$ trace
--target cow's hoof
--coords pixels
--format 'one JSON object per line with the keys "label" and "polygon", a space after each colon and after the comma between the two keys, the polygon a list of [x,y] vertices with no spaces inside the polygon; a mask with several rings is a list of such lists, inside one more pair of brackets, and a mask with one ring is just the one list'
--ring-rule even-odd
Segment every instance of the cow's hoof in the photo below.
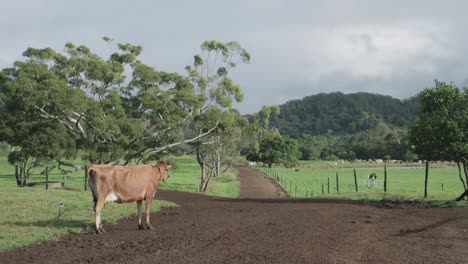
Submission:
{"label": "cow's hoof", "polygon": [[96,234],[102,234],[103,233],[100,229],[96,229]]}
{"label": "cow's hoof", "polygon": [[141,230],[145,229],[144,228],[143,225],[138,225],[138,229]]}
{"label": "cow's hoof", "polygon": [[152,230],[153,230],[155,229],[151,226],[153,225],[148,224],[147,227],[147,229]]}

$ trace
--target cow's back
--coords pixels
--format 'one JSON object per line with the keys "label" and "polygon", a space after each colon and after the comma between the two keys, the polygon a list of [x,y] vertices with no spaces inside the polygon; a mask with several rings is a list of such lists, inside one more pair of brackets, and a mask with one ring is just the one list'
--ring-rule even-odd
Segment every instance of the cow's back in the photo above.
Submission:
{"label": "cow's back", "polygon": [[157,187],[157,181],[155,181],[154,172],[150,165],[122,166],[98,165],[93,165],[89,167],[90,185],[91,186],[94,179],[94,188],[93,195],[98,197],[101,196],[108,202],[113,201],[122,203],[131,202],[138,200],[143,200],[149,192],[153,193]]}

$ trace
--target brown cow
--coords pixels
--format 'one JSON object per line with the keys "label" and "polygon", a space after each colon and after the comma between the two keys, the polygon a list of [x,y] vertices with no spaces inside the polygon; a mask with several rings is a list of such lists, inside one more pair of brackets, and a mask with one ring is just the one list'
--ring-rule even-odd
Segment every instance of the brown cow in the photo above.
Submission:
{"label": "brown cow", "polygon": [[146,199],[146,225],[148,229],[153,229],[150,223],[149,217],[152,200],[157,190],[161,179],[164,183],[169,177],[168,170],[172,169],[172,165],[168,165],[164,161],[160,161],[156,164],[128,166],[94,165],[89,166],[87,173],[89,185],[91,189],[93,197],[96,222],[96,232],[99,234],[104,232],[100,218],[103,205],[109,202],[126,203],[137,202],[138,214],[138,225],[139,229],[143,229],[141,218],[142,214],[142,201]]}

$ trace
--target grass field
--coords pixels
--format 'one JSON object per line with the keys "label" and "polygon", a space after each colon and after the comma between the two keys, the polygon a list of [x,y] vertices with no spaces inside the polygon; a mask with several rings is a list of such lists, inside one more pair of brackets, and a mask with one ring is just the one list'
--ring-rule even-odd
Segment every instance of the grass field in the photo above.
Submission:
{"label": "grass field", "polygon": [[[356,169],[358,188],[358,192],[355,191],[355,186],[354,175],[352,165],[343,165],[336,168],[327,168],[327,163],[322,161],[316,162],[304,162],[299,166],[297,172],[291,169],[278,167],[270,170],[266,168],[259,168],[259,170],[272,175],[279,175],[279,183],[291,196],[304,197],[310,197],[313,192],[313,197],[334,197],[369,200],[380,199],[404,199],[408,200],[424,198],[424,177],[425,171],[423,166],[409,167],[387,167],[387,193],[383,192],[384,167],[377,167],[373,164],[364,163],[359,165]],[[458,176],[458,169],[455,167],[438,167],[429,169],[428,190],[428,201],[453,200],[464,191]],[[377,174],[378,188],[368,188],[364,182],[368,179],[368,175],[373,172]],[[336,181],[336,173],[338,173],[339,190],[337,192]],[[328,193],[328,179],[330,182],[330,193]]]}
{"label": "grass field", "polygon": [[[84,229],[93,225],[94,217],[92,198],[90,191],[84,191],[84,170],[80,170],[65,177],[61,175],[51,175],[49,180],[54,181],[65,182],[66,190],[45,190],[44,186],[17,188],[14,176],[14,167],[8,164],[6,155],[0,155],[0,208],[2,212],[0,216],[0,252],[20,246],[35,243],[42,240],[53,239],[68,233],[80,232]],[[160,185],[160,189],[196,192],[199,183],[200,169],[194,158],[190,156],[174,157],[169,160],[176,164],[176,168],[170,172],[170,180]],[[236,197],[239,192],[239,184],[237,180],[237,173],[236,169],[231,169],[220,177],[212,179],[206,194],[227,197]],[[105,206],[102,216],[104,222],[113,223],[123,218],[136,214],[136,204],[118,204],[112,203]],[[161,207],[176,206],[175,204],[163,201],[158,201],[152,205],[152,211],[158,211]],[[43,182],[46,177],[42,175],[32,175],[30,182]],[[64,204],[65,212],[57,221],[60,202]],[[58,173],[53,170],[52,174]]]}

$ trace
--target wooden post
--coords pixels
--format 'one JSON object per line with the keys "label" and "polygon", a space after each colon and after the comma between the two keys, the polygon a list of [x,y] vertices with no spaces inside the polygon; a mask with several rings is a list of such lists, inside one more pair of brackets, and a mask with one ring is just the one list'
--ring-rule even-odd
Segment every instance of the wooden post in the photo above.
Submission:
{"label": "wooden post", "polygon": [[356,170],[354,167],[354,177],[355,187],[355,191],[358,192],[358,186],[357,181]]}
{"label": "wooden post", "polygon": [[427,190],[428,176],[429,164],[429,160],[427,160],[426,163],[425,174],[424,189],[424,198],[427,198]]}
{"label": "wooden post", "polygon": [[339,192],[339,179],[338,172],[336,172],[336,188],[338,194]]}
{"label": "wooden post", "polygon": [[85,165],[84,168],[84,173],[85,171],[84,176],[84,190],[87,191],[87,184],[88,186],[87,181],[87,165]]}
{"label": "wooden post", "polygon": [[322,184],[322,196],[324,193],[324,184]]}
{"label": "wooden post", "polygon": [[444,184],[441,184],[441,188],[443,192],[444,190]]}
{"label": "wooden post", "polygon": [[385,163],[384,168],[384,191],[386,194],[387,188],[387,166]]}
{"label": "wooden post", "polygon": [[307,191],[305,197],[306,199],[308,196],[308,192],[310,191]]}
{"label": "wooden post", "polygon": [[48,167],[47,165],[45,169],[46,179],[46,190],[48,190],[49,180],[49,176]]}
{"label": "wooden post", "polygon": [[295,198],[297,198],[297,185],[295,185]]}
{"label": "wooden post", "polygon": [[330,179],[328,176],[327,180],[328,179],[327,187],[328,193],[329,195],[330,193]]}

